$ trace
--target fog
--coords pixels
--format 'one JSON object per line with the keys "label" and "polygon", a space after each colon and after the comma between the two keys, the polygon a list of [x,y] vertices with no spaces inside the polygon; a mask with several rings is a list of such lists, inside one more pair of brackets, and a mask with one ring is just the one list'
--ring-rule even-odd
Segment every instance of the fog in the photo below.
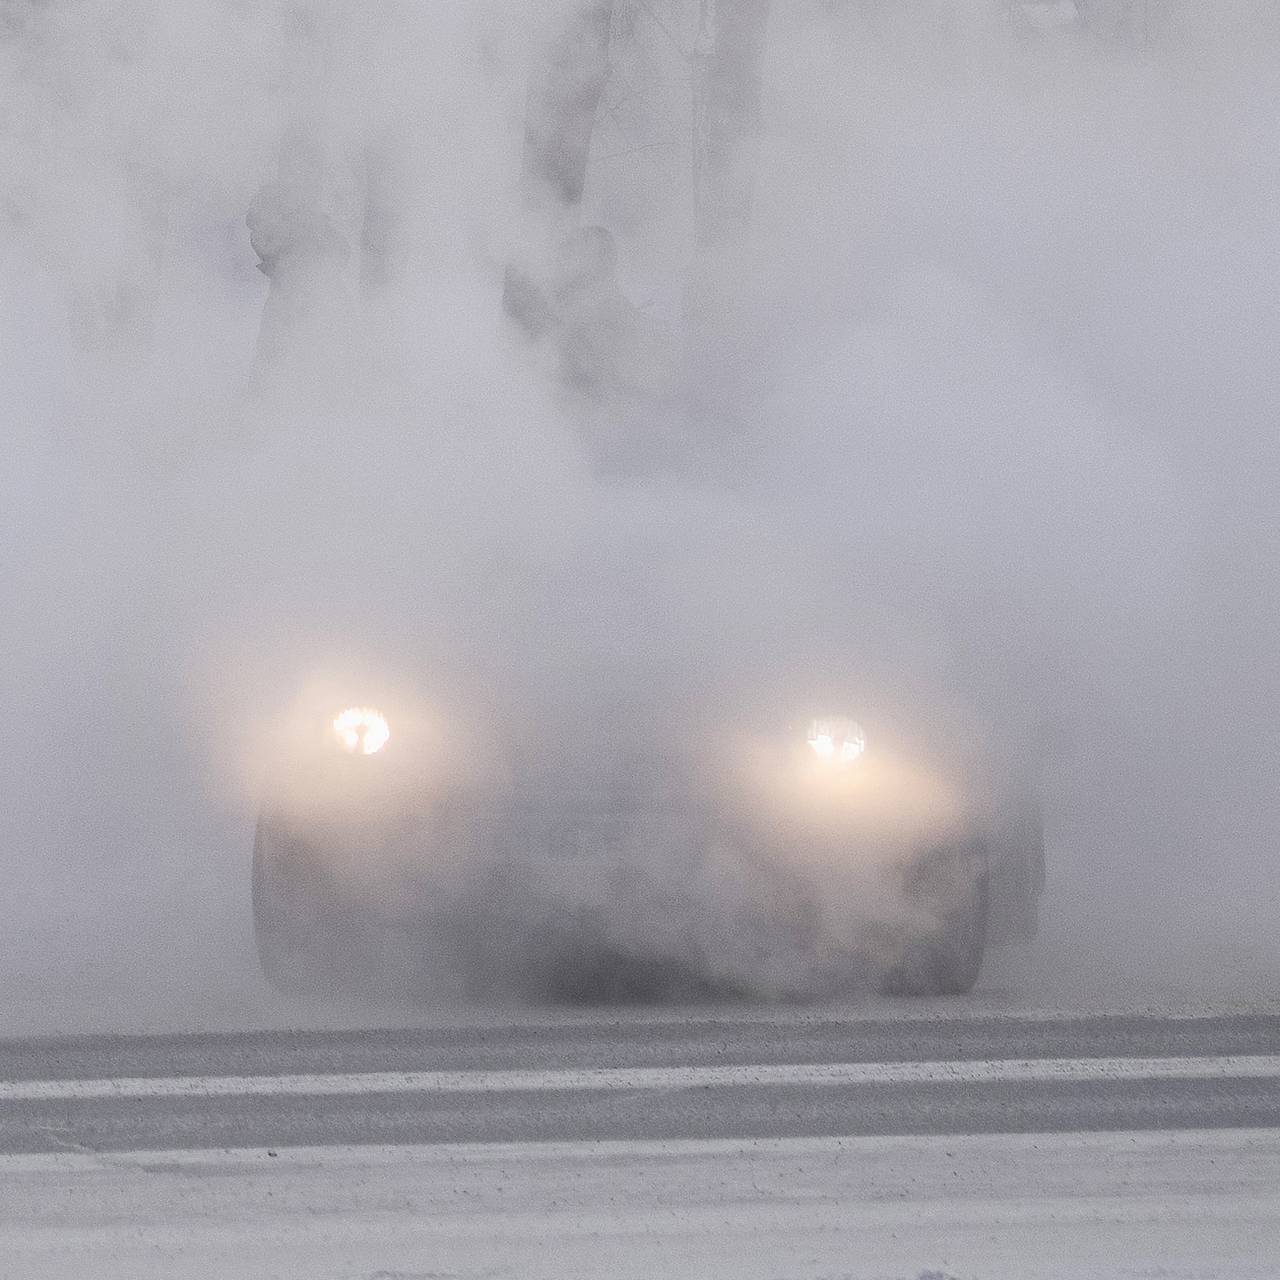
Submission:
{"label": "fog", "polygon": [[[693,3],[618,4],[614,74],[602,103],[583,216],[617,235],[622,283],[649,327],[635,395],[602,406],[566,391],[546,351],[523,342],[502,315],[503,269],[524,250],[520,182],[527,67],[544,30],[515,0],[363,5],[9,0],[0,8],[4,463],[0,470],[0,690],[9,723],[0,743],[0,1029],[223,1024],[313,1015],[269,1001],[255,970],[249,912],[249,856],[276,723],[312,688],[433,705],[445,719],[510,731],[606,717],[605,701],[670,705],[799,689],[815,671],[852,699],[873,688],[941,720],[972,722],[1006,756],[1035,761],[1047,810],[1049,875],[1039,940],[991,961],[987,988],[1016,1000],[1256,998],[1277,973],[1277,555],[1280,15],[1266,0],[1152,0],[1146,30],[1020,28],[994,0],[775,0],[764,64],[763,118],[750,234],[707,264],[694,253],[688,122]],[[245,223],[303,124],[337,204],[369,154],[392,156],[402,270],[362,309],[339,278],[305,299],[284,352],[259,337],[267,291]]]}

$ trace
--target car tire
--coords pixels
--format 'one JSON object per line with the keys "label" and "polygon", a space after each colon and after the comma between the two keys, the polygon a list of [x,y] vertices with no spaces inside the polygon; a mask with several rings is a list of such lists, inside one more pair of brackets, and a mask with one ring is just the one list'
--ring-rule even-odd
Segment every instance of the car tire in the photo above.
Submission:
{"label": "car tire", "polygon": [[985,843],[971,842],[934,851],[914,863],[905,874],[903,888],[911,910],[926,913],[934,922],[924,936],[912,935],[901,939],[900,952],[881,982],[883,994],[914,997],[967,995],[978,982],[987,943],[990,896],[989,868]]}

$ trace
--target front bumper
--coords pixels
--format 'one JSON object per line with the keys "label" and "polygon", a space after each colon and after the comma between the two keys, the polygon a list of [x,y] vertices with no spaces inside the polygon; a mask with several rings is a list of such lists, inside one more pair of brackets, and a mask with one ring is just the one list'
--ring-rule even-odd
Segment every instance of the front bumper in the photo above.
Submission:
{"label": "front bumper", "polygon": [[[470,972],[510,957],[509,968],[531,963],[534,983],[558,985],[538,970],[584,952],[657,963],[779,996],[849,981],[850,968],[892,957],[904,924],[903,875],[912,860],[955,835],[947,830],[913,832],[911,841],[890,840],[873,824],[815,822],[811,812],[788,825],[785,810],[727,804],[719,797],[668,786],[629,791],[524,789],[504,798],[460,794],[416,809],[370,813],[355,806],[340,823],[264,817],[266,857],[284,848],[324,882],[323,894],[392,931],[445,938],[453,953],[475,951]],[[571,972],[609,972],[608,964],[569,964]],[[509,971],[493,981],[510,987]]]}

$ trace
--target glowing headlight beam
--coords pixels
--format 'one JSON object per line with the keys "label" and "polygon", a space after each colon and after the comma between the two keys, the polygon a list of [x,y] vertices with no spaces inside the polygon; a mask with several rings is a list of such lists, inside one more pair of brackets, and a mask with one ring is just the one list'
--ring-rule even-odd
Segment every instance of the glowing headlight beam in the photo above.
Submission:
{"label": "glowing headlight beam", "polygon": [[866,747],[865,733],[857,723],[847,718],[831,717],[814,720],[811,724],[806,739],[814,754],[819,760],[845,764],[851,764],[863,755]]}
{"label": "glowing headlight beam", "polygon": [[333,722],[333,730],[341,745],[352,754],[373,755],[382,749],[391,737],[387,721],[377,710],[367,707],[351,707],[340,713]]}

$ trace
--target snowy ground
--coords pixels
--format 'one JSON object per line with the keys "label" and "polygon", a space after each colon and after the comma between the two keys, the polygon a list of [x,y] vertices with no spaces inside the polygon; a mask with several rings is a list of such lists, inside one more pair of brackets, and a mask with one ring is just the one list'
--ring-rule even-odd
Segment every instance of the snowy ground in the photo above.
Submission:
{"label": "snowy ground", "polygon": [[1069,1016],[1042,1009],[1017,1014],[979,1001],[946,1009],[906,1003],[884,1018],[867,1009],[599,1010],[460,1014],[415,1028],[0,1041],[0,1280],[442,1280],[446,1277],[733,1277],[737,1280],[989,1280],[1036,1277],[1255,1278],[1280,1276],[1280,1017],[1242,1012]]}
{"label": "snowy ground", "polygon": [[1133,1133],[646,1143],[591,1143],[265,1150],[159,1154],[8,1157],[0,1166],[0,1274],[7,1280],[160,1280],[421,1280],[463,1277],[591,1278],[724,1277],[746,1280],[960,1277],[984,1280],[1275,1277],[1280,1256],[1280,1130],[1191,1133]]}

